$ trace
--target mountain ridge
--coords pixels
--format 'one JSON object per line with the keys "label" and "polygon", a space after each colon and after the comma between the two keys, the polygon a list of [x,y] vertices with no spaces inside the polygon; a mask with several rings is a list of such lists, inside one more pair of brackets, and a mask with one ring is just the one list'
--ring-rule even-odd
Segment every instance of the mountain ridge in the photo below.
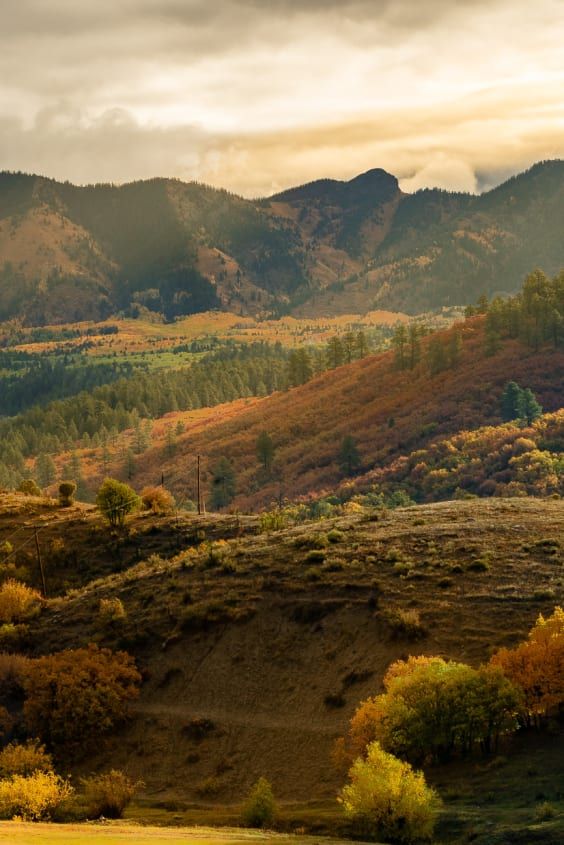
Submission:
{"label": "mountain ridge", "polygon": [[161,177],[121,185],[101,184],[78,186],[45,177],[18,173],[0,172],[0,320],[19,318],[29,325],[104,318],[122,312],[130,315],[156,313],[168,319],[213,308],[257,315],[291,313],[301,316],[328,315],[384,308],[415,313],[449,304],[465,304],[483,293],[512,292],[526,273],[537,264],[551,274],[564,266],[564,243],[559,222],[564,216],[564,160],[540,162],[480,196],[428,188],[409,195],[401,191],[397,178],[378,167],[347,180],[321,179],[257,200],[247,200],[223,189]]}

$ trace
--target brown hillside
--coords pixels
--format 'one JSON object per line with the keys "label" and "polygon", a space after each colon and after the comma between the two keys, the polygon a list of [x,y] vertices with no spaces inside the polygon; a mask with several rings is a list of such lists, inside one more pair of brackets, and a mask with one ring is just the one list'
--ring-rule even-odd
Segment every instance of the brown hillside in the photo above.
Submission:
{"label": "brown hillside", "polygon": [[[216,410],[217,420],[180,437],[177,455],[168,461],[160,447],[147,452],[134,483],[138,486],[153,482],[163,470],[173,493],[195,498],[191,467],[195,454],[204,456],[208,482],[214,465],[221,456],[229,457],[236,469],[238,494],[233,505],[243,510],[267,506],[281,495],[287,498],[333,490],[342,479],[336,460],[343,436],[350,434],[357,440],[365,471],[390,462],[396,457],[422,447],[434,438],[500,421],[499,400],[506,381],[513,380],[532,389],[547,412],[564,405],[564,352],[546,347],[536,353],[517,342],[507,342],[495,357],[486,357],[483,350],[483,332],[480,318],[465,322],[461,327],[463,346],[459,366],[431,377],[424,362],[412,372],[395,371],[391,353],[367,358],[321,375],[301,387],[257,401],[224,422],[221,409]],[[268,431],[277,448],[272,480],[261,479],[257,464],[256,442],[261,431]]]}
{"label": "brown hillside", "polygon": [[[94,765],[123,767],[146,782],[145,795],[161,801],[231,802],[239,800],[258,775],[268,776],[281,800],[332,799],[340,778],[329,762],[333,740],[343,732],[359,700],[379,690],[384,671],[392,660],[411,654],[440,654],[477,664],[498,647],[520,641],[541,612],[548,613],[563,600],[564,503],[558,500],[494,500],[430,505],[381,513],[367,512],[273,533],[235,538],[223,544],[197,546],[198,539],[219,529],[217,519],[183,518],[177,526],[184,551],[174,553],[163,544],[163,554],[49,603],[30,630],[30,641],[41,653],[93,641],[134,652],[145,679],[131,726],[102,747]],[[422,638],[407,640],[389,614],[400,609],[419,612]],[[127,615],[121,622],[103,623],[98,613],[100,598],[120,597]],[[98,516],[84,514],[83,537],[73,534],[73,545],[80,563]],[[168,535],[170,520],[147,517],[153,546]],[[141,537],[143,518],[136,519],[130,526],[133,536]]]}

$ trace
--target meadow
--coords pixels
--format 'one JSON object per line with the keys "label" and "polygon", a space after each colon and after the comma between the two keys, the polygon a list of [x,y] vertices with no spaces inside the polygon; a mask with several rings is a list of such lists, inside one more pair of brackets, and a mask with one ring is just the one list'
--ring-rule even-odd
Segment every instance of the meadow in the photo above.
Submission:
{"label": "meadow", "polygon": [[126,842],[132,845],[156,845],[161,842],[170,845],[256,845],[307,845],[314,842],[319,845],[324,842],[338,845],[339,840],[238,829],[218,829],[205,827],[187,828],[144,827],[129,823],[108,823],[88,825],[63,825],[44,823],[0,822],[0,842],[9,845],[34,845],[39,842],[43,845],[121,845]]}

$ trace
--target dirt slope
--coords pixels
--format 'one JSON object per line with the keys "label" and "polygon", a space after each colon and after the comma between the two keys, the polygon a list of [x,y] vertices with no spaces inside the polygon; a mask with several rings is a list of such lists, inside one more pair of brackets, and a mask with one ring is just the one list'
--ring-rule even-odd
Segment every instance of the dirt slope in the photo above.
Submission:
{"label": "dirt slope", "polygon": [[[562,571],[564,548],[564,502],[557,500],[484,500],[430,505],[390,512],[359,514],[256,536],[251,521],[228,543],[175,554],[163,547],[163,554],[49,604],[32,628],[31,640],[36,650],[47,651],[94,641],[134,652],[146,680],[130,727],[103,745],[97,758],[86,766],[121,766],[146,781],[145,795],[164,801],[229,802],[239,800],[258,775],[269,776],[282,800],[319,799],[333,796],[340,778],[329,763],[333,740],[342,733],[359,700],[378,691],[388,663],[407,654],[434,653],[479,664],[498,646],[513,644],[524,636],[540,612],[548,613],[564,599]],[[423,637],[409,641],[389,619],[389,612],[399,608],[419,611]],[[184,519],[179,526],[184,546],[196,544],[218,526],[211,515],[206,523]],[[98,615],[99,600],[118,595],[128,614],[123,623],[103,624]],[[150,537],[166,536],[166,519],[154,522]],[[333,526],[342,531],[328,544],[327,531]],[[74,543],[79,560],[82,553],[75,536]],[[141,519],[131,525],[139,533]]]}

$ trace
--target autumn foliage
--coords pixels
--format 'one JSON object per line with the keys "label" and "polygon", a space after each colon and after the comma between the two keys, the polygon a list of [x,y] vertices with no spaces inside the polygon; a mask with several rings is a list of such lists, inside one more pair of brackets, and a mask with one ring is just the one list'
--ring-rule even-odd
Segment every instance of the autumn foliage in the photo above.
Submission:
{"label": "autumn foliage", "polygon": [[371,742],[377,739],[385,750],[416,763],[422,763],[429,757],[436,761],[449,759],[456,751],[467,752],[478,746],[490,751],[496,745],[500,734],[514,726],[519,694],[498,668],[488,667],[478,669],[453,661],[446,661],[441,658],[420,656],[398,661],[390,666],[384,678],[385,692],[362,703],[351,720],[349,740],[351,756],[363,755]]}
{"label": "autumn foliage", "polygon": [[385,752],[377,742],[371,742],[367,749],[365,757],[359,757],[353,764],[349,773],[350,783],[343,788],[339,800],[357,835],[401,843],[408,843],[431,838],[440,805],[440,801],[435,791],[426,784],[423,773],[414,771],[410,765]]}
{"label": "autumn foliage", "polygon": [[525,641],[513,649],[503,648],[494,655],[491,661],[492,666],[501,670],[523,693],[523,700],[520,714],[524,723],[538,725],[552,712],[556,712],[564,703],[564,609],[557,607],[548,619],[541,615]]}
{"label": "autumn foliage", "polygon": [[38,610],[41,602],[40,594],[34,589],[15,579],[8,579],[0,588],[0,623],[19,623],[26,620]]}
{"label": "autumn foliage", "polygon": [[29,734],[37,736],[60,755],[70,756],[87,750],[98,737],[110,731],[123,721],[127,713],[127,703],[137,696],[140,677],[132,657],[124,652],[114,653],[91,644],[88,648],[64,651],[30,661],[24,680],[25,703],[24,708],[25,725]]}

